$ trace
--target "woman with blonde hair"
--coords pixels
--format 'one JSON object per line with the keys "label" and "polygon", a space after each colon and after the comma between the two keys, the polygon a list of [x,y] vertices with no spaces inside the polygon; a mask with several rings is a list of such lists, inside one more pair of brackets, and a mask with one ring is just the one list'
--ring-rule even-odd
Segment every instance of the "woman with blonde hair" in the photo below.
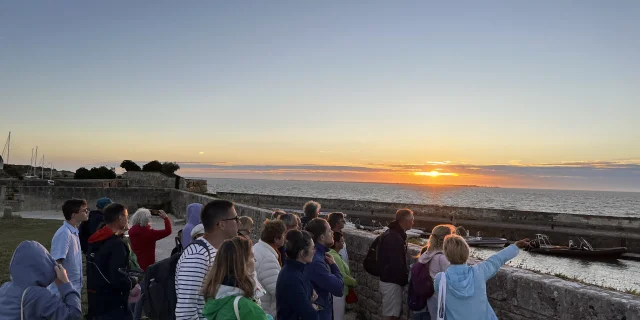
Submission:
{"label": "woman with blonde hair", "polygon": [[256,319],[273,319],[263,311],[257,301],[264,294],[264,290],[257,284],[253,275],[255,266],[255,259],[253,255],[251,240],[238,236],[224,241],[217,252],[215,260],[203,283],[202,294],[206,302],[202,314],[208,320],[216,319],[220,320],[227,319],[249,320]]}
{"label": "woman with blonde hair", "polygon": [[529,239],[520,240],[490,257],[486,260],[471,266],[466,263],[469,256],[469,248],[464,238],[457,235],[447,235],[444,240],[443,251],[447,259],[451,264],[447,270],[436,275],[434,279],[435,294],[438,298],[437,319],[458,320],[498,320],[488,301],[486,290],[486,281],[493,277],[504,263],[517,256],[519,249],[529,247]]}
{"label": "woman with blonde hair", "polygon": [[[437,274],[446,270],[451,265],[443,253],[443,245],[445,237],[456,232],[455,226],[448,224],[443,224],[434,227],[427,242],[423,247],[416,263],[424,264],[428,268],[430,279],[434,279]],[[436,319],[437,309],[437,297],[435,294],[428,298],[425,307],[419,311],[414,311],[412,318],[414,320],[421,320]],[[428,284],[421,284],[413,282],[415,289]],[[412,277],[413,275],[413,269],[412,267]]]}
{"label": "woman with blonde hair", "polygon": [[254,221],[250,218],[252,217],[244,216],[240,216],[238,222],[238,235],[241,236],[245,237],[248,239],[250,239],[254,229]]}

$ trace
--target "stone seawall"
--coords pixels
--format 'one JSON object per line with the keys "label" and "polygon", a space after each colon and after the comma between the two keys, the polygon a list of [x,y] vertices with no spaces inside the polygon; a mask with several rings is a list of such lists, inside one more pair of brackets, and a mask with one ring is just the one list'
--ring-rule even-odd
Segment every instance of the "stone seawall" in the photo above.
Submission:
{"label": "stone seawall", "polygon": [[[550,319],[567,320],[640,320],[640,297],[567,281],[552,276],[542,275],[529,271],[511,267],[502,267],[498,274],[487,283],[487,293],[491,304],[500,320],[546,320]],[[365,319],[381,319],[381,295],[379,291],[379,279],[368,274],[362,267],[362,262],[375,235],[360,230],[346,229],[344,231],[350,262],[351,271],[359,285],[356,289],[359,300],[355,308]],[[410,264],[414,262],[420,247],[410,244],[407,258]],[[403,298],[403,319],[410,319],[405,294]],[[478,263],[478,260],[469,260],[469,263]]]}
{"label": "stone seawall", "polygon": [[115,202],[121,203],[127,206],[131,212],[140,207],[144,207],[158,209],[162,209],[167,211],[171,210],[170,195],[170,189],[150,188],[127,188],[123,187],[115,188],[101,188],[89,187],[91,188],[79,187],[48,186],[46,187],[22,187],[18,188],[20,198],[15,204],[14,211],[35,211],[60,210],[64,201],[73,198],[79,198],[86,199],[90,208],[94,208],[98,199],[102,197],[109,197]]}
{"label": "stone seawall", "polygon": [[385,224],[393,219],[395,211],[400,208],[411,208],[416,214],[416,227],[431,230],[435,225],[443,223],[452,223],[458,226],[462,225],[473,234],[480,231],[483,236],[498,237],[516,240],[526,237],[533,238],[536,233],[543,233],[549,236],[554,243],[566,244],[577,236],[583,236],[595,247],[612,247],[623,246],[628,247],[630,252],[640,253],[640,218],[581,215],[483,208],[476,208],[365,201],[297,197],[217,192],[218,197],[266,208],[277,208],[301,210],[305,201],[314,200],[321,203],[323,212],[340,211],[345,213],[353,219],[358,218],[362,224],[369,224],[374,220]]}
{"label": "stone seawall", "polygon": [[[172,189],[174,190],[170,190],[170,201],[172,205],[172,212],[176,217],[186,218],[186,207],[192,203],[198,203],[205,204],[217,198],[209,196],[185,191]],[[238,215],[243,216],[248,216],[252,218],[254,222],[254,233],[252,236],[253,239],[258,239],[260,235],[261,227],[265,220],[271,216],[272,211],[238,203],[235,203],[235,207]]]}

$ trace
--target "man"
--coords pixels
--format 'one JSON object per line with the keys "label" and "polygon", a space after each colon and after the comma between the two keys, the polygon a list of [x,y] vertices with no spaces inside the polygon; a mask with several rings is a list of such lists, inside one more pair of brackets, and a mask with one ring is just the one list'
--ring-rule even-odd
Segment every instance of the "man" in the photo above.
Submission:
{"label": "man", "polygon": [[[82,222],[87,221],[88,217],[88,212],[86,200],[81,199],[72,199],[64,202],[62,210],[65,220],[62,225],[53,236],[50,253],[53,258],[67,270],[68,277],[74,289],[81,295],[82,290],[82,280],[83,276],[82,267],[82,255],[78,228]],[[51,292],[58,293],[58,289],[54,282],[48,287]]]}
{"label": "man", "polygon": [[303,207],[303,211],[305,216],[301,219],[301,228],[305,228],[307,223],[313,219],[317,218],[320,212],[321,206],[318,202],[312,201],[308,201],[310,202],[305,203]]}
{"label": "man", "polygon": [[388,230],[381,239],[378,249],[380,277],[380,290],[382,297],[382,313],[383,319],[400,319],[402,307],[402,297],[404,294],[403,287],[408,284],[407,247],[407,238],[406,231],[412,228],[414,221],[413,211],[407,209],[401,209],[396,212],[396,218],[388,226]]}
{"label": "man", "polygon": [[304,276],[311,281],[313,288],[318,296],[315,304],[323,308],[318,313],[320,320],[331,320],[333,311],[332,296],[343,297],[344,284],[342,275],[332,256],[328,253],[333,243],[333,233],[327,221],[319,218],[315,218],[308,222],[305,229],[312,234],[316,250],[312,262],[308,264],[304,269]]}
{"label": "man", "polygon": [[91,316],[101,319],[129,320],[132,316],[128,309],[128,299],[131,289],[137,285],[137,280],[122,273],[120,269],[129,269],[130,250],[128,245],[121,239],[128,228],[128,211],[126,206],[118,203],[113,203],[104,208],[103,215],[105,225],[88,238],[87,275],[87,291],[89,295],[89,308]]}
{"label": "man", "polygon": [[[346,222],[344,213],[340,212],[334,212],[330,213],[327,220],[333,232],[341,232],[341,234]],[[344,246],[339,253],[344,262],[348,265],[348,256],[346,248],[346,241]]]}
{"label": "man", "polygon": [[200,239],[208,246],[205,247],[198,243],[193,243],[184,249],[177,264],[175,282],[177,302],[175,312],[176,320],[187,319],[205,319],[202,314],[205,301],[201,293],[201,288],[205,277],[213,263],[217,251],[225,240],[233,238],[237,235],[239,218],[232,202],[225,200],[213,200],[204,206],[201,213],[201,221],[204,228],[204,236]]}
{"label": "man", "polygon": [[92,234],[96,232],[99,226],[103,221],[103,214],[102,212],[104,208],[113,202],[112,200],[106,197],[103,197],[98,200],[96,204],[96,210],[90,210],[88,217],[88,221],[81,224],[79,231],[80,244],[82,248],[82,252],[85,254],[87,253],[88,243],[88,239]]}

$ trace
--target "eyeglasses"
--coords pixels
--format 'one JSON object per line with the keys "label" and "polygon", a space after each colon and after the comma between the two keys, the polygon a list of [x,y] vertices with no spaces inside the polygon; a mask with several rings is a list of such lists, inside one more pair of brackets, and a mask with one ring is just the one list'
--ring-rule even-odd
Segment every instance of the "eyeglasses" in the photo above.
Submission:
{"label": "eyeglasses", "polygon": [[232,218],[223,219],[219,221],[223,222],[221,221],[226,221],[235,220],[236,223],[240,222],[239,221],[239,216],[236,216]]}
{"label": "eyeglasses", "polygon": [[80,213],[85,213],[89,212],[89,209],[87,208],[83,209],[81,209],[77,212]]}

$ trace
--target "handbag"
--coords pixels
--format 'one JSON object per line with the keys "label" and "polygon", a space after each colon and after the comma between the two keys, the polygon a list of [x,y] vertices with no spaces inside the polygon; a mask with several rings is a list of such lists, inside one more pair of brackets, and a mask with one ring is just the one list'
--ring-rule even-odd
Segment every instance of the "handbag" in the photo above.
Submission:
{"label": "handbag", "polygon": [[353,288],[349,288],[349,290],[347,296],[346,295],[345,302],[348,304],[358,303],[358,298]]}

